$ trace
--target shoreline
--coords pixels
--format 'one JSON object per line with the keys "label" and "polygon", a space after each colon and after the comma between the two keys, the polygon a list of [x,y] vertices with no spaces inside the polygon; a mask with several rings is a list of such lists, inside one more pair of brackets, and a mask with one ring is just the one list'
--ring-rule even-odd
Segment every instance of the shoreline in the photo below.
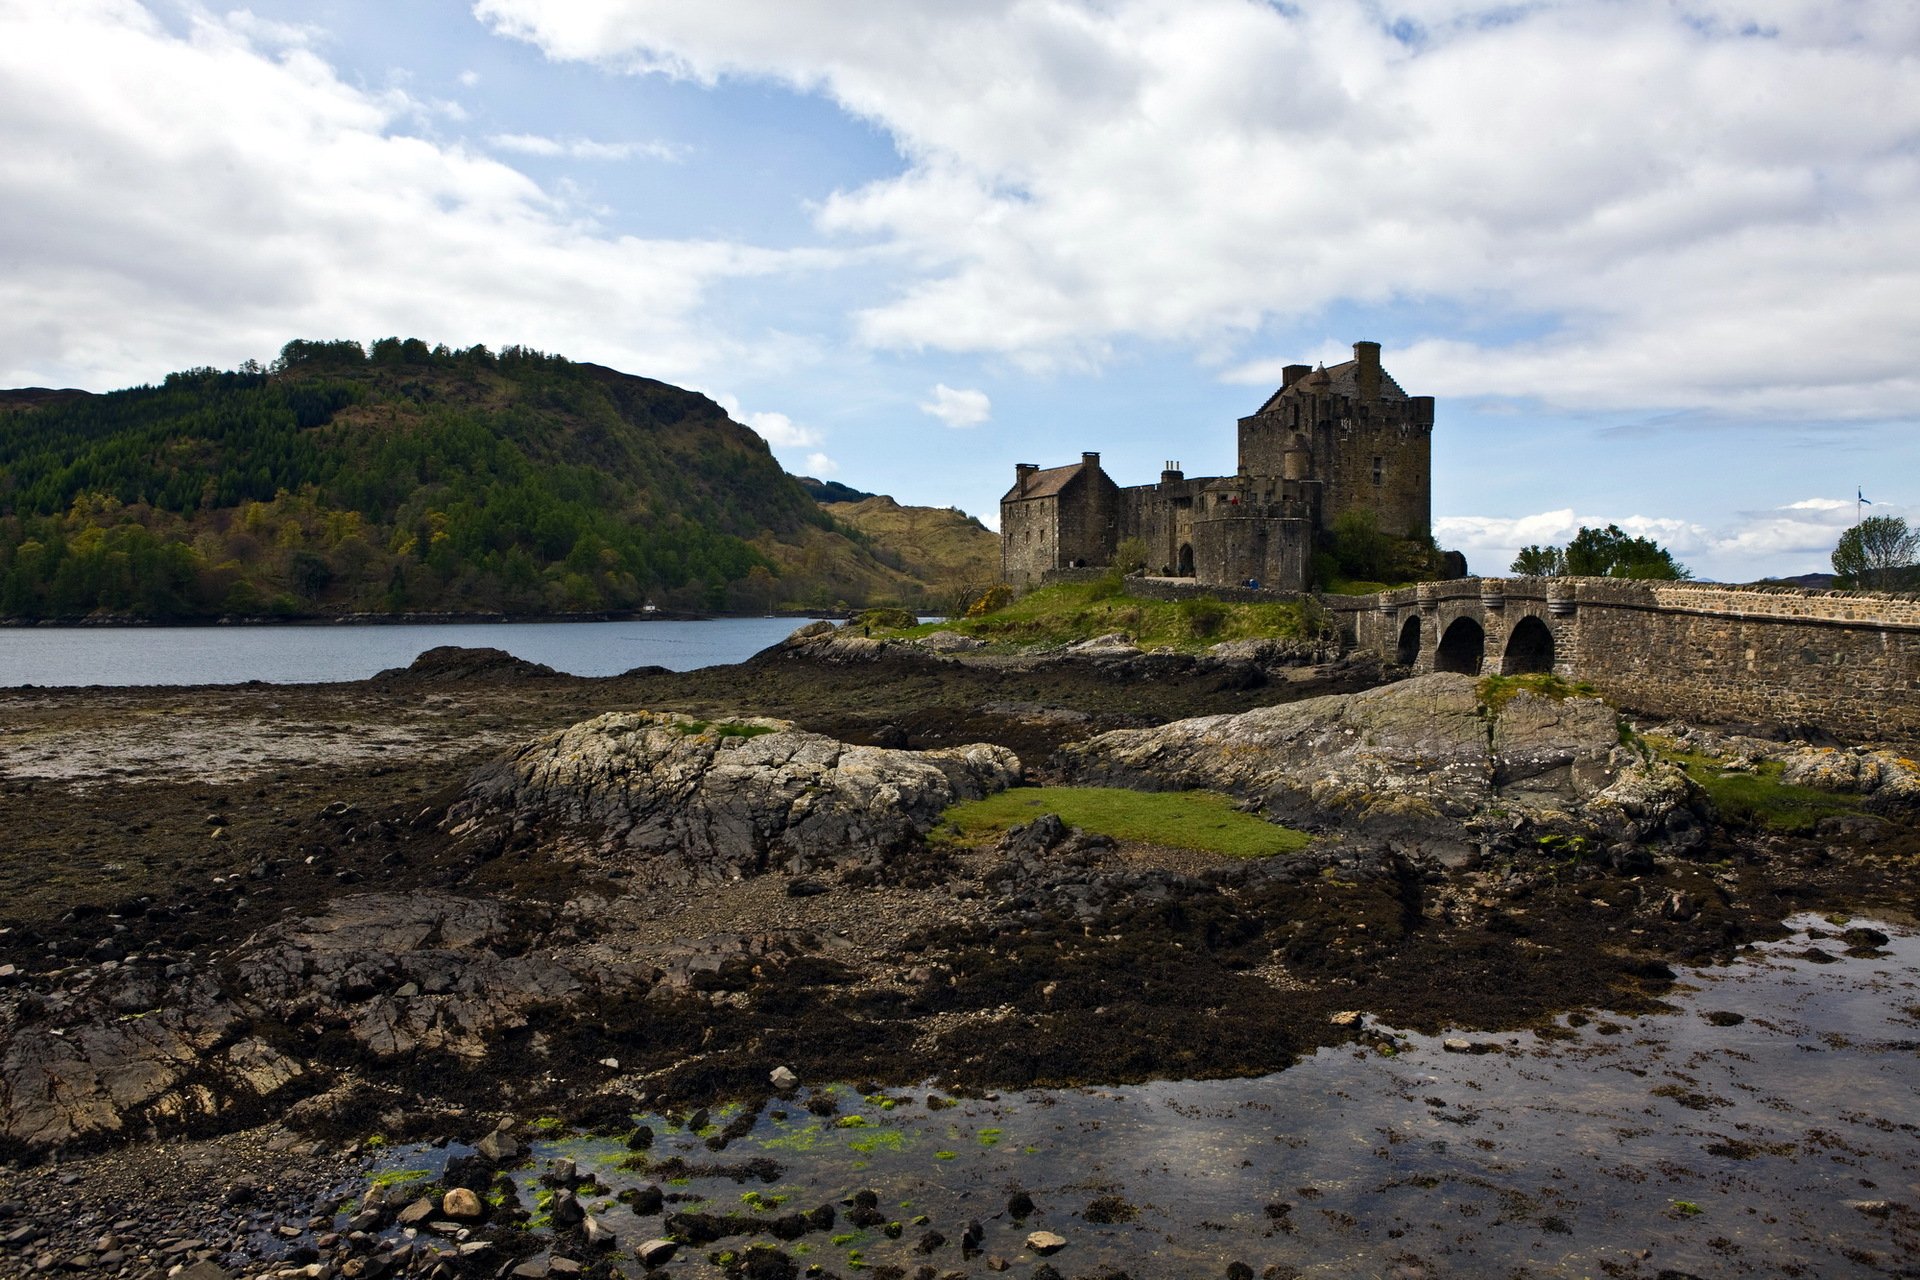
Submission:
{"label": "shoreline", "polygon": [[403,626],[412,625],[557,624],[647,621],[708,621],[745,618],[790,618],[796,621],[851,618],[853,612],[830,609],[763,613],[716,611],[694,612],[666,610],[642,611],[603,611],[585,614],[523,614],[492,612],[426,613],[362,613],[338,615],[245,616],[181,619],[102,618],[90,617],[50,619],[0,618],[0,629],[37,630],[78,629],[197,629],[263,627]]}

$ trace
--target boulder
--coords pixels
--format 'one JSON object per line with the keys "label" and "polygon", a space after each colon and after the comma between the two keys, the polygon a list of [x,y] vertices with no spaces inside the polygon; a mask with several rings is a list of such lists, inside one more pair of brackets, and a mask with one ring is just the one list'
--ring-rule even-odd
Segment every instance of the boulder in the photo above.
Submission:
{"label": "boulder", "polygon": [[613,857],[665,884],[734,879],[776,869],[795,874],[897,852],[916,844],[950,803],[999,791],[1020,779],[1020,761],[1003,747],[979,744],[922,752],[855,746],[767,719],[704,722],[669,714],[630,712],[603,715],[540,738],[476,773],[445,821],[452,833],[479,840],[531,825],[551,835],[553,844],[567,854]]}
{"label": "boulder", "polygon": [[663,1266],[677,1253],[679,1246],[675,1241],[656,1238],[642,1243],[635,1250],[636,1258],[645,1266],[651,1268]]}
{"label": "boulder", "polygon": [[480,1221],[485,1215],[485,1207],[479,1196],[469,1188],[457,1187],[448,1191],[443,1198],[441,1210],[446,1217],[457,1222]]}
{"label": "boulder", "polygon": [[912,642],[923,648],[939,653],[958,653],[974,651],[987,647],[986,641],[949,630],[940,630],[919,638]]}
{"label": "boulder", "polygon": [[1128,658],[1138,656],[1142,651],[1131,636],[1123,632],[1116,632],[1090,638],[1067,646],[1064,653],[1083,658]]}
{"label": "boulder", "polygon": [[1060,758],[1067,781],[1151,789],[1207,788],[1251,801],[1282,820],[1322,822],[1332,819],[1406,838],[1411,844],[1478,841],[1520,822],[1542,829],[1640,839],[1666,833],[1683,842],[1698,839],[1704,828],[1691,810],[1697,794],[1680,771],[1646,761],[1620,746],[1617,714],[1601,700],[1520,692],[1495,708],[1483,703],[1473,676],[1439,672],[1352,694],[1335,694],[1241,713],[1183,720],[1154,728],[1112,731],[1063,749]]}

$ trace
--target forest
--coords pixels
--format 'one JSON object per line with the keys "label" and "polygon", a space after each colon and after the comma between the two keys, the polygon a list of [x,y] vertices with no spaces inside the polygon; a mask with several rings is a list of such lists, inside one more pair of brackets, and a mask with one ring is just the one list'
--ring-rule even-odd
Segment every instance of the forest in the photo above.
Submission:
{"label": "forest", "polygon": [[764,550],[772,541],[841,540],[835,525],[772,457],[764,442],[705,397],[666,384],[523,348],[454,350],[391,337],[364,347],[357,341],[291,341],[271,364],[174,372],[161,383],[108,393],[0,392],[0,615],[18,619],[117,617],[163,620],[413,612],[500,612],[531,615],[661,608],[721,609],[751,583],[760,599],[782,569]]}

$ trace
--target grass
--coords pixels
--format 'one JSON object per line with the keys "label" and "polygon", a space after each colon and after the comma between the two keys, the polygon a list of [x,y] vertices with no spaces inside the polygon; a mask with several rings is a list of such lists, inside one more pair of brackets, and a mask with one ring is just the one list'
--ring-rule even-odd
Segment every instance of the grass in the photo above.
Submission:
{"label": "grass", "polygon": [[1019,787],[980,800],[957,803],[944,813],[941,824],[962,844],[984,843],[1013,827],[1053,812],[1069,825],[1113,838],[1246,858],[1296,852],[1310,844],[1311,836],[1236,810],[1230,797],[1208,791],[1142,792],[1113,788],[1077,787]]}
{"label": "grass", "polygon": [[1510,676],[1492,675],[1482,677],[1476,688],[1478,701],[1495,715],[1523,691],[1561,701],[1574,697],[1598,697],[1600,692],[1592,685],[1583,681],[1569,681],[1550,672]]}
{"label": "grass", "polygon": [[1822,819],[1856,813],[1862,800],[1858,796],[1836,793],[1782,781],[1784,766],[1776,762],[1761,761],[1751,770],[1726,771],[1725,762],[1705,753],[1681,747],[1678,743],[1657,735],[1648,735],[1645,741],[1661,757],[1679,766],[1710,798],[1724,823],[1793,835],[1811,834]]}
{"label": "grass", "polygon": [[1327,629],[1326,617],[1315,603],[1302,601],[1249,604],[1216,601],[1203,597],[1174,601],[1151,600],[1127,594],[1122,583],[1118,581],[1060,584],[1035,590],[989,615],[903,629],[897,635],[916,636],[949,629],[1009,648],[1067,644],[1114,632],[1127,632],[1143,647],[1196,651],[1220,641],[1257,638],[1303,641],[1319,638]]}

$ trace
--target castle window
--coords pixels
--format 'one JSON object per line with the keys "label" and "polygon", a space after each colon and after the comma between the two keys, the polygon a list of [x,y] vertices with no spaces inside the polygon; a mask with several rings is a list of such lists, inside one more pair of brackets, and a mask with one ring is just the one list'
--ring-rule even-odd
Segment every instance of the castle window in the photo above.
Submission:
{"label": "castle window", "polygon": [[1383,456],[1375,455],[1372,460],[1372,481],[1375,486],[1379,486],[1384,483],[1385,461]]}

